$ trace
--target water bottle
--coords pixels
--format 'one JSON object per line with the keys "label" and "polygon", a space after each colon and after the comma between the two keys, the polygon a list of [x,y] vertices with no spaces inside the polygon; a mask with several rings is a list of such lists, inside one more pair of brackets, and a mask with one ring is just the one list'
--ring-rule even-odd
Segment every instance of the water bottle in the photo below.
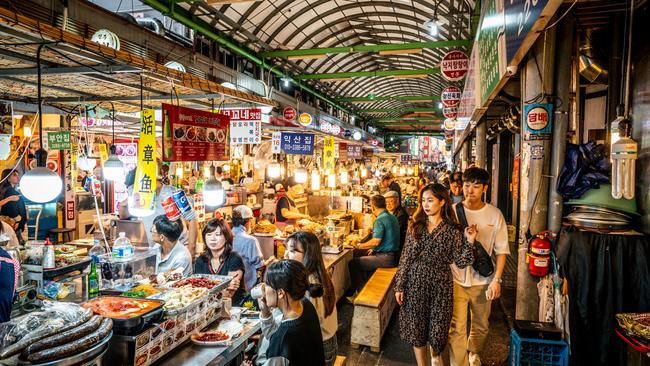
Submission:
{"label": "water bottle", "polygon": [[94,244],[88,252],[88,256],[98,265],[100,260],[99,257],[107,252],[105,250],[101,243],[102,236],[100,232],[96,232],[94,236]]}
{"label": "water bottle", "polygon": [[134,248],[129,239],[125,237],[125,232],[120,232],[118,237],[115,241],[112,248],[112,257],[117,260],[128,259],[133,256],[134,252]]}

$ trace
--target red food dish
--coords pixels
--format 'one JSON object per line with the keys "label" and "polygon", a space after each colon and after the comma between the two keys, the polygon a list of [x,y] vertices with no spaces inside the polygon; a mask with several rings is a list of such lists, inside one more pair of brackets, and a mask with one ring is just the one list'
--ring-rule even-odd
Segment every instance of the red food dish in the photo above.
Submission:
{"label": "red food dish", "polygon": [[210,332],[198,333],[192,336],[192,339],[203,342],[216,342],[228,340],[230,338],[228,334],[224,332],[218,331],[212,331]]}
{"label": "red food dish", "polygon": [[91,309],[94,313],[110,318],[127,319],[136,317],[144,314],[156,308],[162,306],[160,302],[143,299],[136,299],[120,297],[102,296],[81,305],[82,307]]}
{"label": "red food dish", "polygon": [[181,287],[183,286],[190,285],[195,288],[205,288],[210,289],[216,286],[221,283],[219,281],[201,277],[197,277],[195,278],[191,278],[179,281],[172,286],[175,288]]}

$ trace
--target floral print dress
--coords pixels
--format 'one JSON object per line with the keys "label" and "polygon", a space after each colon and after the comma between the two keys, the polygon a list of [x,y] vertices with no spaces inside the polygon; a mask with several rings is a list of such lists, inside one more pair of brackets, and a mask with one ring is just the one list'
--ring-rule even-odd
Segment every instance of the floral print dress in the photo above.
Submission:
{"label": "floral print dress", "polygon": [[474,258],[472,248],[459,229],[443,221],[430,233],[425,231],[418,240],[409,230],[396,277],[395,292],[404,292],[404,303],[399,312],[400,335],[403,340],[417,347],[422,347],[429,343],[434,351],[440,354],[443,350],[447,342],[453,307],[453,280],[450,265],[454,262],[460,269],[472,264]]}

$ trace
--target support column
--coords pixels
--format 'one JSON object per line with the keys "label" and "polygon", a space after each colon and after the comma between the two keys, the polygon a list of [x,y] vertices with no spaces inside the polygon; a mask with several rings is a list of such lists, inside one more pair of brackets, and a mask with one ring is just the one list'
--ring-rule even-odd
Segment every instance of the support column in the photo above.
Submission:
{"label": "support column", "polygon": [[[558,232],[561,227],[563,203],[563,199],[556,189],[557,182],[565,157],[567,137],[567,133],[569,121],[569,105],[572,67],[574,66],[574,60],[569,57],[560,57],[556,60],[555,83],[555,94],[559,103],[556,103],[553,122],[553,130],[550,173],[549,197],[548,228],[554,232]],[[557,45],[557,51],[559,55],[573,55],[574,25],[574,17],[566,19],[560,23],[558,29],[559,35]]]}
{"label": "support column", "polygon": [[476,128],[476,165],[481,168],[487,169],[487,121],[480,121]]}
{"label": "support column", "polygon": [[470,154],[469,147],[469,139],[463,143],[460,154],[461,162],[461,170],[464,171],[468,166]]}
{"label": "support column", "polygon": [[[533,235],[547,228],[548,195],[549,183],[548,179],[551,150],[551,141],[524,141],[522,136],[521,146],[520,187],[521,200],[520,205],[520,211],[518,251],[518,259],[516,311],[516,319],[531,320],[538,320],[538,305],[539,301],[537,291],[538,278],[529,275],[526,257],[528,240],[526,235],[529,231]],[[541,96],[553,94],[553,70],[555,43],[555,27],[540,36],[521,65],[522,135],[525,125],[524,106],[533,101],[540,103],[548,102]]]}

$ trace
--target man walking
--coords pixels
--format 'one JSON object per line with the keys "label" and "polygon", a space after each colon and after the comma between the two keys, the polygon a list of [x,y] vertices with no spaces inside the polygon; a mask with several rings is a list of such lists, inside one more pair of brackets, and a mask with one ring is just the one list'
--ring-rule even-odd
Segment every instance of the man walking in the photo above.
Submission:
{"label": "man walking", "polygon": [[[452,263],[452,269],[454,280],[454,294],[453,313],[449,336],[450,350],[450,366],[475,366],[482,365],[478,354],[483,350],[488,335],[489,319],[491,307],[491,301],[500,297],[502,277],[507,255],[509,254],[507,230],[505,220],[499,209],[483,201],[483,195],[487,191],[490,177],[488,172],[483,169],[474,167],[466,170],[463,175],[463,186],[464,200],[456,205],[463,205],[468,225],[477,228],[477,240],[491,257],[494,252],[496,256],[496,264],[494,273],[488,277],[483,277],[470,266],[460,270]],[[468,306],[471,313],[471,321],[469,338],[467,334],[467,320]]]}

